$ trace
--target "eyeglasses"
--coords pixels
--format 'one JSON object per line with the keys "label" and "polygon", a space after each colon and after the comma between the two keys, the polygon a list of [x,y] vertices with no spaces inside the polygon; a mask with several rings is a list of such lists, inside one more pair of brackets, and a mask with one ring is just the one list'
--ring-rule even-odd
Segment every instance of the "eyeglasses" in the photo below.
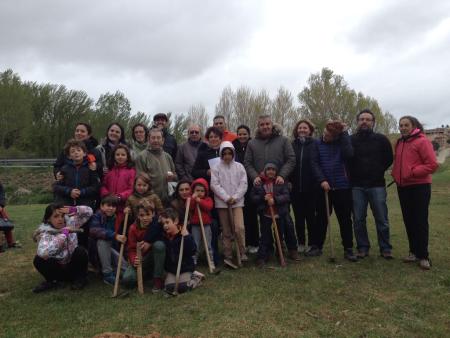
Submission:
{"label": "eyeglasses", "polygon": [[197,131],[189,131],[189,134],[198,134],[201,132]]}

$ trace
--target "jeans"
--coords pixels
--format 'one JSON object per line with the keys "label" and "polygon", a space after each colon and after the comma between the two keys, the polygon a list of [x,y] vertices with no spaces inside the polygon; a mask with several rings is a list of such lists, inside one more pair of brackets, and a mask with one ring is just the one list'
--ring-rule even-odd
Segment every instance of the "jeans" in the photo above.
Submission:
{"label": "jeans", "polygon": [[373,187],[371,188],[355,187],[352,189],[354,220],[354,230],[358,251],[367,253],[370,248],[370,242],[368,236],[366,224],[367,210],[368,204],[369,204],[375,220],[378,242],[380,253],[389,252],[393,249],[390,243],[390,233],[386,200],[387,193],[385,187]]}
{"label": "jeans", "polygon": [[[200,225],[198,225],[192,224],[191,226],[192,236],[195,242],[197,248],[197,252],[194,256],[194,261],[195,265],[197,265],[200,252],[201,247],[205,250],[205,254],[206,254],[206,250],[203,245],[204,241],[202,236],[201,229]],[[204,228],[206,241],[211,262],[214,262],[213,255],[213,251],[211,246],[212,236],[212,230],[210,225],[206,224],[205,223]]]}

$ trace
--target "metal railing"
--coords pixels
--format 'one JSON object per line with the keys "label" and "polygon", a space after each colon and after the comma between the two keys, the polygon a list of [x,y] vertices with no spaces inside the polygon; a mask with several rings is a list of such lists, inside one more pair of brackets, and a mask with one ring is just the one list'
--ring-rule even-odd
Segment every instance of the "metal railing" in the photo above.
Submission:
{"label": "metal railing", "polygon": [[39,158],[37,159],[0,159],[0,167],[19,168],[27,167],[28,168],[51,167],[55,161],[54,157],[49,159],[47,158]]}

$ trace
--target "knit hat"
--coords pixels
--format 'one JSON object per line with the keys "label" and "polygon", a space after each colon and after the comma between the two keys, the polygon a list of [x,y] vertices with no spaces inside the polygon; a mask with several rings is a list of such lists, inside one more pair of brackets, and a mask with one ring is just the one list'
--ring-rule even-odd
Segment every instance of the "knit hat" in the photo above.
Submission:
{"label": "knit hat", "polygon": [[268,168],[271,168],[276,169],[274,170],[278,172],[278,167],[275,163],[271,162],[267,162],[264,167],[264,173],[266,172]]}

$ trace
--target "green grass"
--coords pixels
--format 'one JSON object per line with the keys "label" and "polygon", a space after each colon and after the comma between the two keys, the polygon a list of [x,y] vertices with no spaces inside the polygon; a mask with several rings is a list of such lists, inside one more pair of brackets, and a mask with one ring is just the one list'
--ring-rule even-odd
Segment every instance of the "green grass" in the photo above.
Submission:
{"label": "green grass", "polygon": [[357,263],[347,263],[342,258],[336,220],[332,220],[338,256],[337,264],[327,263],[328,245],[322,257],[305,259],[299,264],[290,263],[287,269],[273,268],[258,270],[252,266],[236,271],[224,271],[218,276],[208,276],[202,287],[190,293],[168,299],[160,295],[151,295],[148,285],[144,297],[133,291],[128,298],[110,299],[111,289],[94,276],[90,276],[90,283],[84,291],[72,291],[68,288],[38,295],[31,294],[31,290],[42,278],[31,266],[36,247],[29,237],[43,215],[44,205],[12,206],[7,208],[17,224],[16,236],[24,245],[24,249],[10,250],[0,256],[0,337],[88,337],[107,331],[123,332],[142,335],[156,331],[164,335],[199,336],[317,337],[445,337],[450,331],[450,249],[449,245],[450,167],[445,165],[435,176],[430,211],[430,249],[433,266],[432,271],[422,271],[415,265],[401,263],[400,258],[408,253],[407,242],[395,188],[391,187],[388,192],[392,242],[396,260],[386,261],[376,256],[376,240],[372,218],[368,217],[373,249],[369,258]]}

